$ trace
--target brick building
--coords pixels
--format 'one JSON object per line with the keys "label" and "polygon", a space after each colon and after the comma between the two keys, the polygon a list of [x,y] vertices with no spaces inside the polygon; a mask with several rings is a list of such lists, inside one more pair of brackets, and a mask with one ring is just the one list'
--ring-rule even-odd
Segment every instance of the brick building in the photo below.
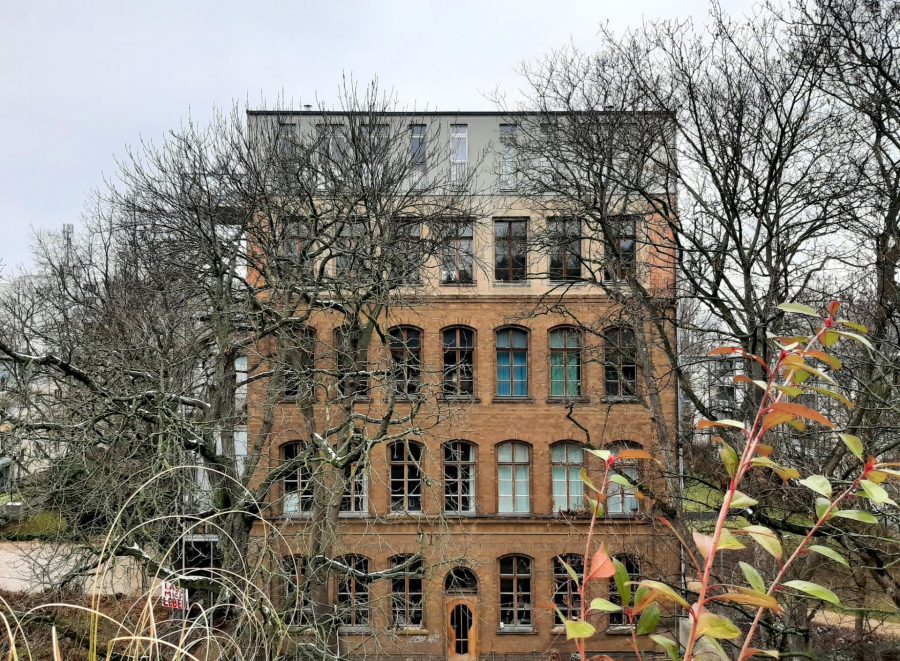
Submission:
{"label": "brick building", "polygon": [[[463,223],[447,248],[427,263],[415,301],[390,310],[383,324],[390,332],[383,346],[369,348],[368,365],[395,364],[408,384],[412,369],[416,388],[433,387],[436,404],[416,438],[376,444],[350,479],[340,507],[336,546],[343,563],[363,573],[383,572],[421,553],[411,572],[384,580],[331,579],[335,602],[342,610],[338,644],[343,655],[383,658],[526,659],[573,653],[553,606],[569,617],[580,612],[573,585],[558,558],[578,568],[584,554],[587,523],[580,469],[596,474],[598,460],[583,450],[588,429],[593,448],[641,447],[656,453],[673,439],[657,439],[633,348],[634,334],[600,285],[582,281],[582,260],[603,260],[603,243],[584,236],[577,217],[553,215],[518,192],[515,157],[503,142],[516,130],[509,118],[495,113],[429,113],[410,120],[399,114],[384,121],[408,123],[411,156],[424,164],[433,152],[422,148],[427,130],[437,126],[451,145],[443,157],[452,175],[476,169],[472,194],[481,196],[483,215]],[[607,505],[608,516],[598,524],[598,538],[639,577],[677,577],[678,554],[632,491],[613,484]],[[297,559],[297,574],[301,576],[308,549],[309,474],[297,470],[273,486],[266,515],[279,531],[282,556]],[[655,237],[662,235],[653,218],[632,207],[620,211],[629,230],[622,235],[623,268],[638,268],[648,290],[663,292],[672,286],[673,271]],[[296,399],[287,398],[278,405],[267,450],[271,468],[299,454],[309,431]],[[250,127],[305,132],[323,124],[341,126],[341,114],[250,112]],[[600,632],[587,649],[627,657],[630,635],[621,615],[591,617]],[[324,347],[311,350],[312,363],[330,364],[325,339],[336,337],[341,322],[325,311],[309,320],[309,333]],[[675,429],[675,384],[662,379],[660,400],[670,428]],[[248,424],[251,438],[262,423],[253,411],[264,395],[259,384],[250,386]],[[532,238],[549,230],[571,238],[545,251]],[[364,392],[356,405],[363,411],[379,406],[378,392]],[[653,478],[625,463],[617,469],[637,483]],[[650,357],[665,375],[662,355],[651,341]],[[299,587],[276,584],[290,599]],[[586,319],[597,332],[585,332]]]}

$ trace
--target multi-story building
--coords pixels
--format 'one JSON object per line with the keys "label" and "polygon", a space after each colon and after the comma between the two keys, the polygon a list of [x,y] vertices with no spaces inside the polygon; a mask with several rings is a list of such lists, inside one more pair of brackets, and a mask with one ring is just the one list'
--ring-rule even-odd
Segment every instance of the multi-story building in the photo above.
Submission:
{"label": "multi-story building", "polygon": [[[439,152],[452,179],[471,175],[471,193],[482,197],[483,217],[469,218],[427,266],[415,302],[389,311],[390,340],[368,356],[371,364],[390,353],[408,388],[434,381],[441,415],[419,437],[372,446],[363,471],[353,477],[342,500],[336,547],[346,564],[364,573],[382,572],[421,552],[421,570],[385,580],[336,579],[333,586],[335,602],[343,608],[340,647],[343,654],[403,658],[535,658],[573,653],[558,616],[576,617],[581,611],[576,589],[561,560],[579,570],[583,565],[588,519],[581,471],[599,475],[602,462],[585,450],[588,437],[592,448],[642,447],[656,454],[674,439],[657,439],[635,351],[635,335],[601,285],[582,277],[582,261],[602,258],[603,242],[585,237],[578,216],[548,214],[546,200],[537,205],[518,189],[517,164],[507,142],[517,128],[508,116],[497,113],[433,113],[390,116],[383,121],[406,123],[412,160],[426,170],[431,155]],[[607,515],[597,526],[597,538],[638,577],[673,578],[680,570],[677,549],[653,522],[648,505],[628,488],[612,484],[606,505]],[[674,275],[666,254],[648,239],[656,219],[637,208],[619,210],[631,229],[622,235],[621,258],[603,277],[621,277],[620,269],[636,268],[649,292],[671,288]],[[310,476],[298,470],[273,486],[267,515],[283,535],[284,556],[304,557],[310,496],[303,486]],[[296,412],[298,392],[280,404],[271,432],[270,466],[289,459],[302,450],[304,429]],[[341,127],[342,114],[250,112],[250,128],[311,132],[324,125]],[[630,630],[623,614],[590,616],[599,632],[587,649],[629,659]],[[675,386],[663,379],[659,395],[670,430],[675,428]],[[251,385],[248,400],[248,435],[253,438],[262,422],[253,413],[263,395],[259,384]],[[320,339],[333,337],[335,322],[325,313],[309,320],[309,332]],[[623,461],[614,468],[635,483],[648,479],[636,466]],[[549,232],[567,238],[544,251],[532,237]],[[423,143],[436,127],[450,147],[428,150]],[[371,407],[379,395],[363,393],[359,407]],[[649,346],[652,361],[662,364],[661,353]],[[329,360],[314,351],[311,360]],[[594,594],[607,597],[605,585]],[[288,597],[298,588],[286,585]]]}

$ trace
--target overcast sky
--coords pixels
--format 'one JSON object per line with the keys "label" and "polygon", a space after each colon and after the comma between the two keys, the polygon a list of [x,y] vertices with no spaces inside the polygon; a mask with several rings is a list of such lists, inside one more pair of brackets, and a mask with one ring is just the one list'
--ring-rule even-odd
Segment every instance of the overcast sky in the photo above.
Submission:
{"label": "overcast sky", "polygon": [[[115,172],[115,156],[140,139],[158,139],[189,116],[205,120],[214,106],[229,107],[236,101],[258,108],[265,99],[271,106],[280,97],[295,104],[332,100],[344,72],[364,83],[377,75],[382,87],[394,88],[402,105],[448,110],[493,109],[484,95],[499,87],[514,97],[520,83],[516,67],[570,41],[590,50],[601,22],[622,30],[654,17],[704,17],[706,0],[471,0],[448,2],[393,0],[295,0],[291,2],[181,1],[173,2],[0,0],[0,124],[4,127],[0,156],[0,262],[9,270],[27,261],[34,231],[59,228],[63,222],[78,222],[92,191]],[[739,13],[749,10],[752,0],[724,0],[723,5]]]}

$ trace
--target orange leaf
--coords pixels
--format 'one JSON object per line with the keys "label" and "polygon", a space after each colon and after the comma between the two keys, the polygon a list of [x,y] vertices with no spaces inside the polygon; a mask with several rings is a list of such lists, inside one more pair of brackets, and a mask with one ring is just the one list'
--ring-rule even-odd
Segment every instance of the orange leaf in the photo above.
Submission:
{"label": "orange leaf", "polygon": [[771,406],[771,409],[776,412],[788,414],[792,417],[799,417],[811,420],[829,428],[835,427],[834,423],[820,413],[814,410],[800,404],[783,402],[777,402]]}
{"label": "orange leaf", "polygon": [[773,456],[774,452],[774,448],[771,446],[763,444],[758,444],[756,449],[758,456],[763,457],[769,457]]}
{"label": "orange leaf", "polygon": [[773,412],[767,414],[763,419],[762,431],[765,432],[775,427],[789,422],[795,419],[795,416],[782,412]]}
{"label": "orange leaf", "polygon": [[743,349],[739,347],[720,347],[710,351],[708,355],[711,356],[718,356],[731,355],[737,353],[743,353]]}
{"label": "orange leaf", "polygon": [[647,451],[636,449],[626,449],[621,451],[616,455],[619,460],[636,460],[640,459],[649,460],[654,460],[654,457]]}
{"label": "orange leaf", "polygon": [[591,580],[599,578],[606,579],[613,577],[615,574],[615,566],[612,560],[606,552],[605,545],[601,545],[592,558],[589,572],[585,579],[586,583]]}

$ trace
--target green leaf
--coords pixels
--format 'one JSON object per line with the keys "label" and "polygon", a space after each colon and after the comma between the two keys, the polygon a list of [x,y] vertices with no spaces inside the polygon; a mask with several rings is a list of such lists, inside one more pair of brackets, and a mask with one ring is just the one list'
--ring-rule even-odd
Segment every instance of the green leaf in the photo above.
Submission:
{"label": "green leaf", "polygon": [[739,565],[744,576],[751,588],[752,588],[758,592],[765,594],[766,593],[765,582],[757,570],[746,562],[740,561]]}
{"label": "green leaf", "polygon": [[565,623],[566,636],[567,640],[578,639],[584,639],[592,637],[596,631],[595,627],[591,624],[585,621],[579,620],[566,620]]}
{"label": "green leaf", "polygon": [[736,473],[739,461],[739,458],[735,450],[729,445],[723,441],[722,442],[718,451],[720,457],[727,472],[730,477],[733,477]]}
{"label": "green leaf", "polygon": [[557,557],[557,560],[561,563],[565,570],[576,586],[580,586],[580,580],[578,575],[576,571],[560,557]]}
{"label": "green leaf", "polygon": [[618,612],[622,610],[621,606],[602,598],[593,598],[590,603],[590,610],[593,610],[607,613]]}
{"label": "green leaf", "polygon": [[679,652],[680,648],[678,643],[667,637],[657,634],[652,634],[648,637],[662,647],[672,661],[680,661],[680,656]]}
{"label": "green leaf", "polygon": [[819,519],[823,518],[828,510],[832,505],[831,501],[826,498],[820,498],[815,499],[815,509],[817,518]]}
{"label": "green leaf", "polygon": [[837,596],[830,590],[818,584],[801,580],[794,580],[783,583],[783,585],[805,593],[818,599],[839,606],[840,602]]}
{"label": "green leaf", "polygon": [[857,436],[843,433],[838,435],[850,451],[861,461],[863,460],[863,452],[864,450],[862,440]]}
{"label": "green leaf", "polygon": [[658,604],[652,603],[644,610],[639,619],[637,624],[635,633],[638,635],[645,635],[655,632],[660,619],[660,612]]}
{"label": "green leaf", "polygon": [[754,539],[754,541],[771,555],[779,560],[782,558],[782,547],[779,539],[773,531],[764,526],[758,525],[751,525],[746,527],[741,531],[748,534]]}
{"label": "green leaf", "polygon": [[671,601],[680,605],[686,609],[690,609],[689,603],[671,587],[663,583],[652,580],[641,580],[639,586],[650,590]]}
{"label": "green leaf", "polygon": [[849,519],[868,524],[877,524],[877,518],[869,512],[858,510],[854,510],[841,510],[834,512],[834,516]]}
{"label": "green leaf", "polygon": [[855,340],[856,342],[865,346],[870,350],[874,351],[874,347],[868,339],[861,335],[849,331],[835,330],[834,332],[843,337]]}
{"label": "green leaf", "polygon": [[826,477],[819,475],[810,475],[809,477],[799,480],[799,483],[827,498],[830,498],[832,494],[832,488],[830,482]]}
{"label": "green leaf", "polygon": [[863,335],[869,334],[868,328],[863,325],[843,319],[839,319],[838,322],[840,325],[845,326]]}
{"label": "green leaf", "polygon": [[722,528],[720,535],[717,550],[738,550],[746,548],[727,528]]}
{"label": "green leaf", "polygon": [[777,308],[785,312],[801,314],[817,318],[821,318],[821,315],[813,308],[807,305],[796,303],[782,303],[777,306]]}
{"label": "green leaf", "polygon": [[739,509],[747,509],[756,505],[759,502],[740,491],[736,490],[730,505],[730,508]]}
{"label": "green leaf", "polygon": [[849,561],[840,554],[834,550],[828,547],[820,545],[812,545],[808,547],[809,551],[825,556],[849,568]]}
{"label": "green leaf", "polygon": [[614,580],[616,588],[622,603],[626,605],[630,605],[632,596],[631,592],[631,588],[629,583],[630,577],[626,568],[618,559],[613,558],[613,563],[615,567]]}
{"label": "green leaf", "polygon": [[633,487],[632,483],[626,478],[622,475],[618,474],[614,474],[609,477],[609,481],[616,484],[629,489],[632,489]]}
{"label": "green leaf", "polygon": [[721,639],[733,639],[738,637],[742,634],[739,628],[726,618],[705,610],[698,618],[696,632],[698,636],[706,636],[710,638]]}
{"label": "green leaf", "polygon": [[897,505],[895,501],[891,499],[884,488],[867,479],[862,479],[860,484],[866,496],[876,504],[889,504],[896,507]]}

